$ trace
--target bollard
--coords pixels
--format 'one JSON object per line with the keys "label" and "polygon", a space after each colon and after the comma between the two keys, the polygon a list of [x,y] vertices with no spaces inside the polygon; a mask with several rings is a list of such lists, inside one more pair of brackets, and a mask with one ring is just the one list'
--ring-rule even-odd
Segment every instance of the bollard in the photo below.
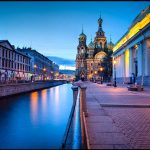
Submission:
{"label": "bollard", "polygon": [[76,86],[72,86],[73,94],[73,103],[75,104],[77,99],[78,91],[78,87]]}
{"label": "bollard", "polygon": [[86,102],[86,89],[87,87],[83,85],[81,85],[80,88],[81,88],[80,93],[80,97],[82,104],[82,110],[84,113],[86,118],[87,117],[88,117],[87,109]]}

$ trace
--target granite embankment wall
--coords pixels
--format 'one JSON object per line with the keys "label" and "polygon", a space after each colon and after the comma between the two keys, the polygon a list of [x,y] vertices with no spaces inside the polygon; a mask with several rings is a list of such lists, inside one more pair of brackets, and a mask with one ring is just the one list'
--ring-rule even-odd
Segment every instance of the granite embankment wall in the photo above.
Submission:
{"label": "granite embankment wall", "polygon": [[65,81],[53,80],[55,81],[38,82],[26,83],[10,84],[4,85],[0,85],[0,98],[6,96],[14,95],[15,94],[19,94],[23,93],[37,90],[51,87],[59,85],[66,83]]}

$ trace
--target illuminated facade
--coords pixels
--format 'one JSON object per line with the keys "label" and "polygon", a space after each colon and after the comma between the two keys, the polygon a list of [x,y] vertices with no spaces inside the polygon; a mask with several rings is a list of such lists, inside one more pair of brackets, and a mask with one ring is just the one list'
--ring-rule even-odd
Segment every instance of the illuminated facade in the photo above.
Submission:
{"label": "illuminated facade", "polygon": [[16,50],[20,52],[21,53],[26,54],[31,57],[31,73],[34,78],[34,80],[46,80],[53,79],[52,70],[53,72],[53,62],[43,55],[35,50],[34,50],[30,48],[17,48]]}
{"label": "illuminated facade", "polygon": [[143,85],[150,85],[150,6],[149,6],[138,15],[134,20],[126,33],[117,43],[114,47],[113,50],[113,59],[117,60],[116,67],[116,73],[117,81],[119,82],[126,83],[131,82],[131,77],[133,73],[136,78],[137,83]]}
{"label": "illuminated facade", "polygon": [[55,63],[53,61],[52,65],[52,69],[51,74],[52,79],[59,79],[59,66]]}
{"label": "illuminated facade", "polygon": [[8,40],[0,40],[0,82],[8,82],[10,83],[15,82],[21,80],[29,80],[31,76],[30,71],[30,62],[31,58],[25,54],[23,54],[15,50],[14,46],[11,45]]}
{"label": "illuminated facade", "polygon": [[79,36],[79,44],[77,47],[76,64],[76,78],[79,79],[82,77],[83,77],[88,80],[94,79],[96,80],[100,77],[101,71],[100,69],[102,66],[103,59],[111,52],[113,47],[113,43],[110,41],[111,42],[107,44],[107,39],[106,41],[105,33],[102,28],[102,23],[103,21],[101,17],[98,20],[98,30],[93,42],[91,38],[91,41],[87,47],[86,42],[87,38],[86,36],[83,32],[83,29],[82,32]]}

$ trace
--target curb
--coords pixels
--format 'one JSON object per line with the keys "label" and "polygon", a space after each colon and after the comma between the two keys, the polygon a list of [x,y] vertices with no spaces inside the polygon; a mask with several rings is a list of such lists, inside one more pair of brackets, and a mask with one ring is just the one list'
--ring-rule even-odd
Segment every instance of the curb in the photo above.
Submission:
{"label": "curb", "polygon": [[130,104],[129,105],[127,104],[122,105],[124,104],[99,104],[103,107],[126,107],[130,108],[128,107],[133,108],[150,108],[150,105],[136,105],[132,104],[134,105]]}

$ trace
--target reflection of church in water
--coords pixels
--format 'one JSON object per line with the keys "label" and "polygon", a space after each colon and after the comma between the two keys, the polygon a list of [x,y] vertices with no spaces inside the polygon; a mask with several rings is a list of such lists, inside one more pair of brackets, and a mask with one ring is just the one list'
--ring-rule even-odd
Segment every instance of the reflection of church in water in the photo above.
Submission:
{"label": "reflection of church in water", "polygon": [[96,33],[96,35],[94,41],[91,40],[91,41],[87,47],[86,42],[86,36],[83,32],[83,29],[82,32],[79,36],[79,45],[77,46],[76,65],[76,78],[79,79],[82,77],[83,77],[88,80],[93,79],[93,78],[97,79],[99,78],[102,71],[106,72],[106,69],[111,69],[106,67],[105,71],[104,68],[102,65],[104,58],[108,58],[107,57],[112,51],[112,49],[114,45],[111,41],[107,44],[107,39],[106,41],[105,33],[102,28],[102,23],[103,21],[101,17],[98,20],[98,30]]}

